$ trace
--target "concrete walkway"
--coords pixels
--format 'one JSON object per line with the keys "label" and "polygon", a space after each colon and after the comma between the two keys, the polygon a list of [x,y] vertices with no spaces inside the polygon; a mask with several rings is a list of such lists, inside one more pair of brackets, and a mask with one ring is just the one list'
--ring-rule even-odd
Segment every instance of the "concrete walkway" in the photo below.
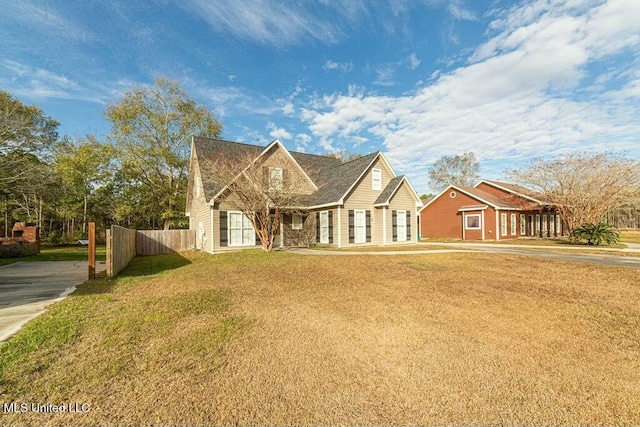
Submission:
{"label": "concrete walkway", "polygon": [[[62,299],[75,290],[75,286],[87,280],[88,268],[86,261],[65,261],[51,262],[19,262],[0,267],[0,342],[5,341],[19,330],[23,325],[43,312],[49,305]],[[105,262],[97,262],[96,273],[104,271],[106,266]]]}
{"label": "concrete walkway", "polygon": [[[626,267],[640,269],[640,256],[624,256],[620,254],[633,253],[640,253],[640,245],[629,243],[626,249],[614,248],[604,248],[608,252],[613,254],[598,254],[580,253],[580,251],[599,250],[603,248],[569,246],[551,246],[475,243],[454,243],[434,242],[432,243],[419,243],[418,246],[431,247],[442,247],[442,249],[375,251],[349,251],[348,249],[338,250],[289,249],[289,251],[305,255],[336,255],[340,256],[349,255],[413,255],[422,254],[482,252],[497,253],[506,253],[567,261],[588,263],[611,266]],[[553,252],[553,249],[574,249],[576,253]]]}

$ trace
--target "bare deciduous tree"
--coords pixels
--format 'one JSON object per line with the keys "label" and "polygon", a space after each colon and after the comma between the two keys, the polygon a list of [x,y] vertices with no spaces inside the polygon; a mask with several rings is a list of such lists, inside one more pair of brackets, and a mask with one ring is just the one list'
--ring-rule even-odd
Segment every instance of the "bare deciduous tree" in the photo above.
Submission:
{"label": "bare deciduous tree", "polygon": [[298,171],[276,170],[265,165],[263,159],[259,157],[259,150],[255,149],[233,157],[220,158],[214,161],[203,162],[203,167],[207,168],[209,176],[222,187],[226,187],[223,197],[226,203],[245,214],[251,222],[264,251],[270,252],[273,248],[273,243],[279,231],[281,213],[292,213],[301,212],[304,205],[305,191],[305,179]]}
{"label": "bare deciduous tree", "polygon": [[603,220],[608,212],[637,200],[640,195],[640,162],[608,153],[593,154],[575,153],[549,160],[535,159],[524,169],[507,171],[510,177],[542,194],[548,201],[554,205],[566,222],[570,231],[584,223],[597,223]]}

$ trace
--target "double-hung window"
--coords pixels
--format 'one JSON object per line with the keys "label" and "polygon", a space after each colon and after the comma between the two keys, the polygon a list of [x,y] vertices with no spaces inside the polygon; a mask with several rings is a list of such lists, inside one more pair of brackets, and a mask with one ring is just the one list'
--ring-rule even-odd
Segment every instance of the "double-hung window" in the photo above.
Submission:
{"label": "double-hung window", "polygon": [[303,222],[302,215],[300,214],[295,214],[295,212],[292,216],[292,229],[297,230],[301,230],[303,227]]}
{"label": "double-hung window", "polygon": [[407,241],[407,221],[406,223],[407,216],[405,210],[397,210],[397,241]]}
{"label": "double-hung window", "polygon": [[270,189],[277,190],[283,190],[283,172],[282,168],[276,168],[269,168],[269,183]]}
{"label": "double-hung window", "polygon": [[236,246],[255,245],[255,231],[248,217],[241,212],[229,212],[228,217],[229,246]]}
{"label": "double-hung window", "polygon": [[355,240],[353,241],[356,243],[366,243],[366,214],[365,210],[355,210],[354,213]]}
{"label": "double-hung window", "polygon": [[510,225],[511,230],[510,231],[512,236],[517,234],[517,233],[516,214],[511,214],[510,218],[511,222]]}
{"label": "double-hung window", "polygon": [[501,216],[501,235],[503,236],[507,236],[507,215],[506,213],[502,213]]}
{"label": "double-hung window", "polygon": [[373,169],[372,172],[372,189],[375,190],[382,190],[382,170],[380,169]]}
{"label": "double-hung window", "polygon": [[325,244],[329,244],[329,218],[328,211],[322,211],[319,216],[320,220],[320,243]]}
{"label": "double-hung window", "polygon": [[520,234],[522,235],[526,235],[526,216],[522,214],[520,216]]}

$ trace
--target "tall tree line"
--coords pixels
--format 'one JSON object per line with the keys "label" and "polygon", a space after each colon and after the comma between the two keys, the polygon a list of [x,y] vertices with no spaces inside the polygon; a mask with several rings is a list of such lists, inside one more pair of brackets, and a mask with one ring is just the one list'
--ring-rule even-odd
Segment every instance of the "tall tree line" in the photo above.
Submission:
{"label": "tall tree line", "polygon": [[107,106],[104,115],[111,124],[111,131],[102,142],[92,135],[80,137],[58,136],[59,122],[47,115],[37,106],[27,105],[6,91],[0,91],[0,235],[10,235],[13,224],[18,221],[32,222],[40,226],[43,239],[52,243],[71,242],[86,237],[87,222],[96,222],[99,231],[114,224],[143,229],[178,228],[187,226],[187,219],[184,215],[191,136],[219,137],[223,127],[206,107],[196,102],[172,80],[159,76],[151,86],[134,86],[119,100]]}

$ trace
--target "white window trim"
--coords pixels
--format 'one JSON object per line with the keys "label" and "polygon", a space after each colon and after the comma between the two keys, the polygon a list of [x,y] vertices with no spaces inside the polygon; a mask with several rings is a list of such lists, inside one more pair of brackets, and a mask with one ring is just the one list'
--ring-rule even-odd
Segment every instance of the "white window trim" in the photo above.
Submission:
{"label": "white window trim", "polygon": [[556,214],[556,235],[558,235],[558,236],[562,235],[561,231],[561,218],[559,214]]}
{"label": "white window trim", "polygon": [[[362,243],[366,243],[366,210],[354,210],[354,243],[358,244]],[[358,216],[361,215],[362,224],[359,227],[358,222]],[[360,240],[358,230],[361,230],[361,236]]]}
{"label": "white window trim", "polygon": [[382,189],[382,170],[378,168],[374,168],[373,170],[372,168],[372,189],[374,190],[381,191]]}
{"label": "white window trim", "polygon": [[520,214],[520,235],[526,235],[526,215],[522,214]]}
{"label": "white window trim", "polygon": [[[229,211],[227,217],[227,218],[228,247],[256,246],[255,236],[255,230],[247,216],[243,212],[239,211]],[[241,236],[241,242],[239,243],[232,243],[232,236],[231,219],[232,215],[236,215],[241,214],[241,228],[240,226],[241,235],[242,236],[245,229],[251,229],[251,239],[249,243],[244,243]],[[249,223],[249,227],[245,228],[243,224],[244,224],[244,218],[246,218]]]}
{"label": "white window trim", "polygon": [[505,213],[501,213],[501,218],[500,216],[501,222],[501,236],[507,236],[508,227],[507,220],[507,214]]}
{"label": "white window trim", "polygon": [[[329,218],[328,211],[321,211],[320,214],[320,243],[323,244],[328,244],[329,242]],[[327,231],[326,235],[326,239],[323,239],[323,233],[322,231],[325,227]],[[323,218],[325,222],[326,220],[326,227],[323,226]]]}
{"label": "white window trim", "polygon": [[535,235],[537,236],[539,235],[541,231],[540,226],[540,214],[536,214],[535,217],[535,225],[534,223]]}
{"label": "white window trim", "polygon": [[[406,210],[396,210],[396,224],[397,242],[407,242],[407,235]],[[400,218],[402,218],[403,226],[401,230],[400,223]]]}
{"label": "white window trim", "polygon": [[517,235],[517,225],[516,221],[517,219],[517,215],[514,213],[513,212],[510,216],[511,224],[511,235],[513,236]]}
{"label": "white window trim", "polygon": [[[303,227],[303,219],[302,214],[293,213],[292,216],[292,229],[295,230],[301,230]],[[297,217],[298,221],[295,221]]]}
{"label": "white window trim", "polygon": [[[482,228],[481,219],[481,214],[466,214],[465,217],[465,230],[479,230]],[[469,227],[468,224],[467,218],[471,218],[469,217],[477,217],[478,219],[478,227]]]}

